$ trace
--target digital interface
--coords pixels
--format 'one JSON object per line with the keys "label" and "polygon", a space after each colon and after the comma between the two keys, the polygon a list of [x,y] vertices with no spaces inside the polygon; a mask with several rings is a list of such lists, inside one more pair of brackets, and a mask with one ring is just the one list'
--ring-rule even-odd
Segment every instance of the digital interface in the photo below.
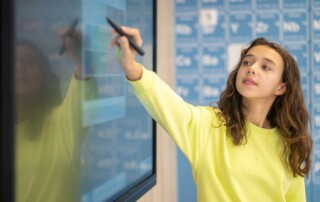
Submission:
{"label": "digital interface", "polygon": [[[48,195],[43,200],[59,201],[69,199],[66,201],[113,201],[155,173],[154,162],[154,124],[152,119],[147,113],[135,96],[117,60],[116,53],[117,47],[110,48],[109,44],[112,37],[111,27],[106,20],[107,16],[119,25],[138,28],[143,39],[143,48],[146,53],[143,57],[137,55],[137,61],[142,63],[148,69],[154,70],[154,30],[155,22],[153,0],[91,0],[73,1],[45,0],[33,1],[17,0],[15,6],[15,17],[16,63],[23,61],[37,72],[29,78],[25,78],[16,72],[17,76],[27,86],[29,80],[36,75],[42,75],[42,60],[46,61],[47,70],[55,79],[57,95],[61,100],[36,118],[38,125],[33,122],[27,122],[28,127],[35,124],[40,128],[37,134],[39,138],[31,141],[26,138],[18,139],[22,135],[29,136],[29,130],[23,129],[18,121],[16,128],[17,150],[16,165],[16,198],[21,199],[39,200],[41,196]],[[16,101],[25,104],[29,103],[27,92],[36,99],[37,89],[50,93],[51,83],[47,86],[41,83],[50,80],[49,75],[30,85],[30,89],[23,88],[17,89]],[[20,173],[25,169],[36,170],[41,174],[28,176]],[[25,45],[20,45],[21,39],[37,49],[41,57],[32,52],[31,48]],[[66,46],[65,37],[62,33],[67,31],[72,41],[72,47]],[[33,61],[18,58],[23,54],[32,57]],[[42,102],[32,107],[35,111],[30,114],[38,112]],[[43,187],[39,193],[30,193],[28,187],[37,190]],[[33,158],[38,153],[46,154],[38,159]],[[70,28],[72,24],[76,25],[74,31],[70,33]],[[62,45],[68,48],[61,53]],[[27,164],[23,159],[29,159]],[[56,146],[57,151],[51,149]],[[43,86],[31,88],[36,85]],[[76,78],[79,73],[81,78]],[[47,168],[48,172],[41,168]],[[25,145],[36,145],[30,147]],[[21,111],[17,109],[19,115]]]}
{"label": "digital interface", "polygon": [[[146,46],[152,46],[152,26],[151,21],[147,23],[144,19],[152,18],[152,4],[143,5],[143,2],[123,1],[88,1],[84,2],[82,12],[83,20],[82,29],[85,35],[84,42],[83,58],[86,65],[84,73],[95,78],[97,86],[97,93],[96,98],[88,100],[84,99],[83,112],[83,126],[89,126],[88,136],[82,150],[83,166],[81,189],[82,196],[81,201],[99,201],[99,198],[103,199],[110,198],[138,180],[142,177],[151,174],[153,162],[152,155],[152,121],[133,94],[131,87],[128,84],[119,64],[116,59],[116,48],[110,49],[107,45],[111,37],[111,27],[106,22],[105,17],[109,17],[119,25],[132,26],[129,19],[137,18],[138,26],[142,28],[141,33],[146,39],[144,42]],[[152,67],[152,63],[146,63],[146,67]],[[140,16],[142,10],[149,11]],[[131,9],[140,5],[141,7]],[[84,90],[87,90],[85,85]]]}

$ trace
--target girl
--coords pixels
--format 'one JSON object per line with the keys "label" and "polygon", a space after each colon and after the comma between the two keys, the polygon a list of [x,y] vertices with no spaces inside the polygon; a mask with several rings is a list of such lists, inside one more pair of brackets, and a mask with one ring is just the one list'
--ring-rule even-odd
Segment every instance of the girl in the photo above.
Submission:
{"label": "girl", "polygon": [[[170,135],[189,160],[198,192],[198,201],[295,201],[300,202],[306,200],[304,180],[303,176],[308,176],[311,162],[310,157],[313,142],[308,131],[308,113],[305,107],[302,91],[300,85],[300,74],[296,63],[292,56],[283,48],[262,38],[258,38],[242,51],[239,62],[229,76],[226,88],[221,96],[217,107],[205,106],[193,106],[186,103],[153,72],[146,69],[135,61],[136,52],[129,47],[127,38],[118,36],[115,32],[110,45],[119,47],[118,59],[138,98],[152,116]],[[142,41],[138,29],[123,27],[124,31],[134,39],[137,44],[141,45]]]}

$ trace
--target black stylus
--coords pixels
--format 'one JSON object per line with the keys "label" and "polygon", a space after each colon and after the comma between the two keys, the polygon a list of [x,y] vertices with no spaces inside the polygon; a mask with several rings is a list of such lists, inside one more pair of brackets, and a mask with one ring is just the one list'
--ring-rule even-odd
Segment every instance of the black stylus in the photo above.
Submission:
{"label": "black stylus", "polygon": [[107,22],[111,25],[118,34],[122,36],[126,36],[128,40],[131,47],[138,53],[142,56],[145,54],[144,50],[140,47],[137,45],[136,44],[131,37],[126,34],[121,28],[120,26],[119,26],[109,18],[107,16],[106,18]]}

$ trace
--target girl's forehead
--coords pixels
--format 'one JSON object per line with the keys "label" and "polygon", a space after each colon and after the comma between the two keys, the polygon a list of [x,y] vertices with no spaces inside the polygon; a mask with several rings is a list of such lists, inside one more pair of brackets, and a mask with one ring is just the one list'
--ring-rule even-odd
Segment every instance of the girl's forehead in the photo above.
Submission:
{"label": "girl's forehead", "polygon": [[269,55],[273,55],[277,56],[281,58],[280,54],[277,51],[270,47],[266,45],[257,45],[248,50],[248,53],[247,51],[246,55],[251,54],[255,54],[259,55],[262,54]]}
{"label": "girl's forehead", "polygon": [[283,66],[283,60],[281,56],[277,51],[270,47],[266,45],[258,45],[253,47],[249,50],[248,51],[245,56],[251,55],[249,56],[255,57],[259,59],[260,58],[265,58],[269,60],[272,60],[278,66]]}
{"label": "girl's forehead", "polygon": [[29,56],[38,57],[38,56],[35,51],[31,48],[27,46],[20,45],[18,46],[17,46],[15,51],[16,51],[17,56],[22,55],[27,55]]}
{"label": "girl's forehead", "polygon": [[17,51],[26,52],[35,52],[32,50],[33,49],[29,47],[24,45],[20,45],[16,46],[16,48]]}

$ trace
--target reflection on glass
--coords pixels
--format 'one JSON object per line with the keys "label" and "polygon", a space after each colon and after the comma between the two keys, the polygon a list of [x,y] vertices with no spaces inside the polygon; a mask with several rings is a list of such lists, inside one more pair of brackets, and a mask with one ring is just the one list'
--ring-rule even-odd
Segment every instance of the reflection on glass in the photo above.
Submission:
{"label": "reflection on glass", "polygon": [[[77,18],[76,11],[67,16],[58,15],[63,7],[62,2],[52,1],[16,1],[16,32],[14,78],[15,86],[16,122],[15,147],[15,197],[17,202],[24,201],[49,201],[62,202],[79,201],[79,180],[81,164],[80,159],[80,150],[88,129],[81,126],[82,116],[82,100],[84,96],[90,97],[93,92],[82,94],[82,85],[94,86],[94,80],[85,78],[82,74],[82,52],[81,48],[82,38],[79,30],[68,37],[68,25]],[[58,55],[62,43],[66,45],[64,55]]]}
{"label": "reflection on glass", "polygon": [[80,92],[80,82],[76,78],[72,77],[69,88],[62,102],[58,76],[51,70],[47,59],[39,48],[30,41],[23,40],[16,43],[15,80],[16,110],[16,197],[17,201],[75,201],[77,188],[76,186],[79,173],[76,168],[80,165],[79,149],[85,133],[80,124],[81,101]]}
{"label": "reflection on glass", "polygon": [[[152,172],[152,120],[135,97],[116,59],[116,50],[107,48],[111,35],[111,27],[105,22],[105,17],[110,17],[115,21],[123,25],[138,27],[144,37],[144,48],[147,52],[144,58],[138,58],[148,67],[152,67],[152,5],[149,0],[138,1],[134,0],[104,0],[63,1],[59,0],[16,0],[15,5],[16,34],[15,53],[15,101],[16,106],[15,161],[15,193],[16,201],[47,201],[61,202],[84,201],[98,201],[114,199],[137,182]],[[79,19],[75,34],[68,36],[68,28],[75,20]],[[66,43],[66,49],[63,55],[59,54],[62,42]]]}

